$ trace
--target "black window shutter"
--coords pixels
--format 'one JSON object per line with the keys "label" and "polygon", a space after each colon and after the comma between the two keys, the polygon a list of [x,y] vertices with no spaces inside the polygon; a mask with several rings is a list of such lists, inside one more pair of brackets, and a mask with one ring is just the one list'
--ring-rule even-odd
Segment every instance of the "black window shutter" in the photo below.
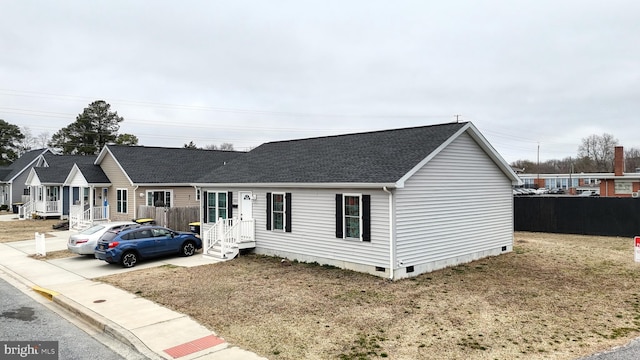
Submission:
{"label": "black window shutter", "polygon": [[272,215],[271,211],[272,203],[272,198],[271,193],[266,193],[266,230],[271,230],[272,224],[271,225],[272,219]]}
{"label": "black window shutter", "polygon": [[285,193],[285,202],[286,206],[285,213],[286,211],[285,217],[286,215],[285,224],[285,232],[292,232],[291,225],[291,206],[292,208],[291,199],[291,193]]}
{"label": "black window shutter", "polygon": [[231,219],[233,218],[233,200],[232,202],[233,196],[233,192],[231,191],[229,191],[227,197],[227,198],[228,218]]}
{"label": "black window shutter", "polygon": [[343,238],[343,212],[342,208],[343,200],[342,194],[336,194],[336,238]]}
{"label": "black window shutter", "polygon": [[201,193],[201,198],[203,195],[203,212],[204,216],[203,221],[205,223],[207,223],[209,218],[208,215],[208,192],[205,191]]}
{"label": "black window shutter", "polygon": [[362,195],[362,213],[363,229],[362,240],[367,242],[371,242],[371,237],[370,214],[370,195]]}

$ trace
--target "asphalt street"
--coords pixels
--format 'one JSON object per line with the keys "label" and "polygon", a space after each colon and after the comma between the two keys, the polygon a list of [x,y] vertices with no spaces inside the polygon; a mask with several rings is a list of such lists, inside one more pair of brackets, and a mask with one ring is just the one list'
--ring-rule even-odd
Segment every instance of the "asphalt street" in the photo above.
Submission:
{"label": "asphalt street", "polygon": [[640,340],[636,339],[631,342],[625,346],[613,349],[603,353],[593,355],[579,359],[580,360],[633,360],[640,359]]}
{"label": "asphalt street", "polygon": [[58,341],[59,359],[81,360],[88,359],[102,359],[106,360],[127,359],[145,359],[140,354],[105,335],[96,332],[90,327],[80,323],[76,319],[75,324],[64,318],[58,313],[54,311],[54,305],[47,306],[45,297],[42,301],[34,297],[29,296],[0,277],[0,341]]}

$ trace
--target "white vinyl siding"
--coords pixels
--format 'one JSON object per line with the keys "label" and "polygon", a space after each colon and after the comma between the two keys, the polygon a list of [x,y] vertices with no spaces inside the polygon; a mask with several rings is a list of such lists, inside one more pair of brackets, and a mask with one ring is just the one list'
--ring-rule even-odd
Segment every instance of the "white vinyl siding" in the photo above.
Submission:
{"label": "white vinyl siding", "polygon": [[[256,240],[256,246],[257,250],[263,249],[276,254],[299,254],[306,259],[317,257],[319,262],[323,259],[389,268],[388,195],[381,190],[362,190],[361,194],[371,194],[371,242],[353,241],[346,241],[341,238],[336,238],[336,194],[344,194],[353,193],[353,189],[251,189],[257,200],[253,202],[253,216],[255,220]],[[266,193],[292,193],[291,212],[292,232],[275,231],[267,230],[266,221]],[[204,191],[220,191],[220,189],[204,189]],[[234,190],[234,199],[238,196],[238,191]]]}
{"label": "white vinyl siding", "polygon": [[465,132],[405,182],[405,188],[396,190],[396,260],[407,266],[429,263],[456,263],[456,258],[491,250],[500,249],[505,245],[510,251],[513,240],[513,200],[510,180]]}

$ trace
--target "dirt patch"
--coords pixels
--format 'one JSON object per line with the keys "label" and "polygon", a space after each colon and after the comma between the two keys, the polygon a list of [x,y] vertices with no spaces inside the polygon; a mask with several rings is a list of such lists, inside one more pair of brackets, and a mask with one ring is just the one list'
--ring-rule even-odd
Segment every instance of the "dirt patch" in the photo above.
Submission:
{"label": "dirt patch", "polygon": [[58,231],[52,228],[53,224],[58,224],[61,220],[22,220],[0,221],[0,243],[24,240],[35,239],[35,232],[44,233],[52,233]]}
{"label": "dirt patch", "polygon": [[572,359],[623,344],[640,334],[640,270],[633,260],[632,239],[624,238],[526,233],[516,233],[514,252],[400,281],[393,282],[367,275],[319,265],[298,263],[284,264],[277,258],[247,255],[225,263],[188,268],[170,266],[134,271],[100,279],[180,312],[188,314],[232,343],[272,359],[408,359],[431,358],[464,359]]}
{"label": "dirt patch", "polygon": [[46,255],[44,256],[33,254],[34,255],[29,255],[29,257],[39,260],[51,260],[70,257],[74,256],[78,256],[77,254],[73,253],[68,250],[60,250],[58,251],[46,252]]}

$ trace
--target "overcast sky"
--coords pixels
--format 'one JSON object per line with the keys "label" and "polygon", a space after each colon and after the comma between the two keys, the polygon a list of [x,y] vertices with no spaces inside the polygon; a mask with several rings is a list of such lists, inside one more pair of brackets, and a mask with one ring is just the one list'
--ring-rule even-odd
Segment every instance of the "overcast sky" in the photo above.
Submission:
{"label": "overcast sky", "polygon": [[461,121],[472,121],[507,162],[536,158],[539,143],[541,161],[576,155],[581,139],[592,134],[611,133],[623,146],[640,148],[640,0],[580,0],[336,1],[240,1],[79,1],[0,0],[0,119],[31,130],[32,134],[53,133],[75,121],[75,117],[93,100],[106,100],[124,119],[119,132],[137,135],[141,145],[180,147],[192,140],[197,146],[230,142],[240,151],[271,141],[452,122],[458,114]]}

